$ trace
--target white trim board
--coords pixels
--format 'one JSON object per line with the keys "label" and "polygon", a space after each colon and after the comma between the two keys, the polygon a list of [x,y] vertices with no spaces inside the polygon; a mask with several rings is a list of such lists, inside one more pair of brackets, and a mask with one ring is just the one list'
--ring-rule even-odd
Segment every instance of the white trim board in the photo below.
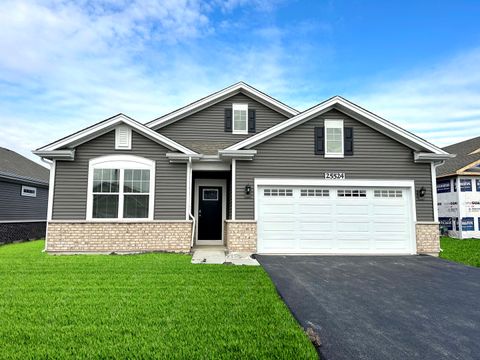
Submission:
{"label": "white trim board", "polygon": [[142,124],[123,114],[118,114],[118,115],[100,122],[92,126],[66,137],[36,150],[34,153],[40,156],[47,151],[53,151],[67,146],[70,147],[74,147],[114,129],[118,125],[124,123],[146,137],[166,147],[171,150],[177,150],[186,154],[197,154],[197,153],[156,132]]}
{"label": "white trim board", "polygon": [[248,96],[248,95],[252,96],[254,100],[258,101],[271,108],[277,111],[284,113],[283,115],[294,116],[300,113],[300,112],[243,82],[238,82],[228,87],[205,97],[186,106],[144,124],[150,128],[158,129],[181,119],[185,117],[217,103],[225,99],[238,93],[243,92]]}
{"label": "white trim board", "polygon": [[[376,115],[345,99],[339,96],[336,96],[313,107],[264,131],[235,144],[224,150],[239,150],[244,148],[248,149],[299,125],[337,106],[343,107],[371,122],[371,125],[365,122],[357,118],[355,119],[365,123],[373,128],[375,126],[384,130],[385,134],[410,147],[415,144],[421,148],[436,154],[449,155],[448,153],[423,139]],[[380,129],[375,130],[380,131]]]}
{"label": "white trim board", "polygon": [[[196,220],[195,229],[195,245],[224,245],[224,226],[226,218],[226,208],[227,184],[225,179],[196,179],[194,186],[195,191],[194,206],[194,216]],[[199,186],[218,186],[222,187],[222,236],[221,240],[198,240],[198,231],[199,219],[198,215],[199,199]]]}

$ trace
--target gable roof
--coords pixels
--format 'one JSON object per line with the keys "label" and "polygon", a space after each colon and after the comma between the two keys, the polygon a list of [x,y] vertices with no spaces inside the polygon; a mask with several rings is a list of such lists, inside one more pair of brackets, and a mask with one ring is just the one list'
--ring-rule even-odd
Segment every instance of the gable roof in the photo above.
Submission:
{"label": "gable roof", "polygon": [[66,147],[74,147],[79,145],[114,129],[114,127],[122,123],[126,124],[139,133],[152,140],[174,151],[179,151],[186,154],[196,154],[195,152],[160,134],[131,118],[121,113],[99,122],[91,126],[70,135],[54,142],[37,149],[34,153],[43,157],[48,156],[49,153],[52,153]]}
{"label": "gable roof", "polygon": [[[446,160],[445,163],[437,168],[437,177],[460,174],[465,174],[465,171],[474,166],[480,164],[480,136],[445,147],[444,150],[448,152],[457,154],[458,155],[454,158]],[[476,173],[480,173],[480,167]]]}
{"label": "gable roof", "polygon": [[249,149],[267,140],[293,128],[323,113],[335,108],[396,140],[413,149],[419,151],[426,151],[435,154],[449,156],[447,152],[423,139],[392,123],[339,96],[335,96],[315,106],[262,132],[228,147],[226,150],[232,150]]}
{"label": "gable roof", "polygon": [[239,82],[207,96],[167,114],[153,120],[145,124],[148,127],[156,130],[188,116],[234,95],[240,93],[244,94],[263,104],[268,107],[289,117],[299,114],[300,112],[293,108],[256,89],[249,85],[243,82]]}
{"label": "gable roof", "polygon": [[11,150],[1,147],[0,148],[0,177],[40,184],[48,185],[49,177],[49,169],[46,168]]}

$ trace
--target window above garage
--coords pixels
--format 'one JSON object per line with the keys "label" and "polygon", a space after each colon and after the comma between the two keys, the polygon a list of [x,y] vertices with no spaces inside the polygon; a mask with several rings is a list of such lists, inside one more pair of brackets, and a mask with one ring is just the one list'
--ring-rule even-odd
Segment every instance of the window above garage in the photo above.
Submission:
{"label": "window above garage", "polygon": [[353,127],[344,127],[344,121],[340,119],[334,120],[326,119],[324,122],[324,127],[315,127],[315,155],[324,155],[325,158],[342,158],[345,156],[349,156],[353,155]]}
{"label": "window above garage", "polygon": [[325,157],[344,157],[343,140],[343,131],[344,133],[343,124],[343,120],[325,120],[324,124],[325,128]]}

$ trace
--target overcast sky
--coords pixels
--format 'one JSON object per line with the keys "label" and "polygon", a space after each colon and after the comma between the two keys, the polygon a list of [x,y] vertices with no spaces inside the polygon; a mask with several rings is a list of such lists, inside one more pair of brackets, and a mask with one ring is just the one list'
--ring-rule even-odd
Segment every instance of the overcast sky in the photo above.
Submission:
{"label": "overcast sky", "polygon": [[207,1],[167,0],[163,1],[109,0],[100,1],[20,0],[2,0],[0,4],[0,145],[14,150],[33,159],[31,150],[120,112],[145,122],[224,87],[241,80],[300,110],[307,108],[334,95],[341,95],[440,146],[480,135],[480,1],[349,1],[213,0]]}

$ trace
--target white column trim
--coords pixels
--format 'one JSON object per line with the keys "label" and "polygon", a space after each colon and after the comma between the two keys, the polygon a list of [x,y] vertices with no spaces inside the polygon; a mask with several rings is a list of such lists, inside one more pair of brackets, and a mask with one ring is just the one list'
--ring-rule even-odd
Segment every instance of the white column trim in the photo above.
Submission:
{"label": "white column trim", "polygon": [[185,211],[186,220],[190,220],[189,219],[191,212],[191,208],[190,210],[191,205],[192,189],[192,183],[191,185],[192,179],[192,164],[189,160],[189,162],[187,162],[186,187],[186,213]]}
{"label": "white column trim", "polygon": [[48,221],[52,220],[53,211],[54,191],[55,178],[56,166],[56,160],[52,160],[52,163],[50,164],[49,189],[48,195],[47,214],[47,219]]}
{"label": "white column trim", "polygon": [[231,203],[232,207],[231,220],[235,220],[236,218],[236,159],[232,159],[232,172],[231,191]]}
{"label": "white column trim", "polygon": [[431,169],[432,189],[432,194],[433,210],[433,214],[434,222],[438,222],[438,201],[436,185],[436,167],[441,164],[436,164],[433,162],[431,162]]}

